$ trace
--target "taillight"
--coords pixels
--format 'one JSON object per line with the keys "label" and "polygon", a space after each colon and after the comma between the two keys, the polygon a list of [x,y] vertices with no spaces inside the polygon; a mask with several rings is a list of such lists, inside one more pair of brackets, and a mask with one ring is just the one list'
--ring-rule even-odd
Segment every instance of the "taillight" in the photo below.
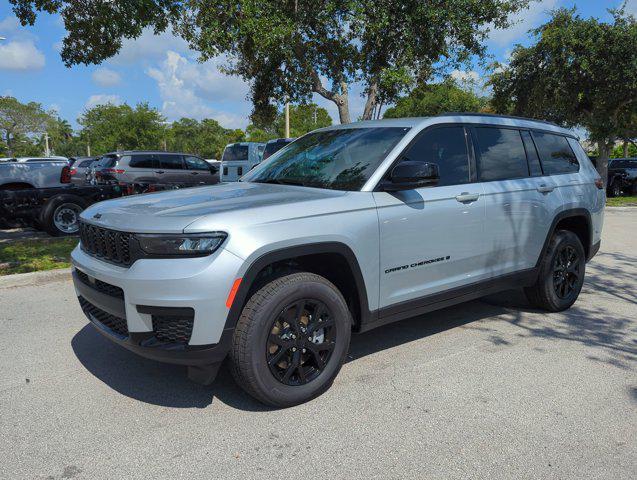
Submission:
{"label": "taillight", "polygon": [[597,177],[594,182],[596,187],[599,189],[604,189],[604,183],[601,177]]}
{"label": "taillight", "polygon": [[115,173],[120,174],[125,173],[125,170],[123,169],[118,169],[108,168],[103,170],[104,173]]}
{"label": "taillight", "polygon": [[60,183],[71,183],[71,176],[70,169],[67,165],[62,168],[60,179]]}
{"label": "taillight", "polygon": [[74,169],[74,168],[70,170],[70,175],[74,175],[77,174],[77,169]]}

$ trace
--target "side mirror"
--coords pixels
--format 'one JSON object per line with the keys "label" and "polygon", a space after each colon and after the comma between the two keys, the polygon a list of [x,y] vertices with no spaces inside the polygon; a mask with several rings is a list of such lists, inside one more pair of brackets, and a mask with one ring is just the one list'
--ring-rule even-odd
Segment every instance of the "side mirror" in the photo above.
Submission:
{"label": "side mirror", "polygon": [[437,185],[439,178],[439,170],[438,165],[434,163],[405,160],[401,162],[392,169],[390,176],[390,180],[383,185],[385,191],[393,191],[408,190],[417,188]]}

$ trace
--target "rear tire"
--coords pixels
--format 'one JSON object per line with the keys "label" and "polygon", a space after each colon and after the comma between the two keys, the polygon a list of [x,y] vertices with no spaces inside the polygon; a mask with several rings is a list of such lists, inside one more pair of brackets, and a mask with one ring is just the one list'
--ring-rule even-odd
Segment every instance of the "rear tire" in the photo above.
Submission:
{"label": "rear tire", "polygon": [[620,197],[622,194],[622,189],[620,181],[615,180],[608,189],[608,193],[607,191],[609,197]]}
{"label": "rear tire", "polygon": [[566,310],[574,304],[578,297],[583,284],[585,273],[585,251],[579,238],[575,233],[565,230],[559,230],[552,236],[547,250],[540,264],[540,268],[536,284],[525,289],[525,293],[530,303],[536,307],[552,312],[556,312]]}
{"label": "rear tire", "polygon": [[76,195],[64,194],[53,197],[47,201],[42,210],[39,221],[41,228],[52,236],[68,236],[77,235],[79,230],[79,215],[87,205],[84,199]]}
{"label": "rear tire", "polygon": [[347,304],[338,289],[326,279],[313,273],[302,272],[287,275],[270,281],[251,296],[244,308],[235,330],[230,355],[232,374],[239,385],[248,393],[261,402],[276,407],[287,407],[303,403],[322,394],[330,387],[345,360],[350,342],[352,319]]}

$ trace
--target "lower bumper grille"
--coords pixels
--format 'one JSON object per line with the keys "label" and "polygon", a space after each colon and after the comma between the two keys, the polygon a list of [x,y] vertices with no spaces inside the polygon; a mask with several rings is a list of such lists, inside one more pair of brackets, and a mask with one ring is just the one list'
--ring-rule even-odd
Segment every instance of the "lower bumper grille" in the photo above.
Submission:
{"label": "lower bumper grille", "polygon": [[98,322],[106,328],[118,336],[123,338],[128,337],[129,332],[128,331],[126,319],[115,316],[108,313],[87,301],[87,300],[80,296],[79,301],[82,309],[88,317]]}
{"label": "lower bumper grille", "polygon": [[176,316],[152,315],[153,329],[155,333],[155,337],[159,342],[186,345],[190,340],[192,332],[194,320],[194,313],[190,316]]}
{"label": "lower bumper grille", "polygon": [[96,279],[91,280],[89,276],[80,270],[76,269],[77,276],[84,284],[100,292],[117,298],[124,299],[124,293],[121,288]]}

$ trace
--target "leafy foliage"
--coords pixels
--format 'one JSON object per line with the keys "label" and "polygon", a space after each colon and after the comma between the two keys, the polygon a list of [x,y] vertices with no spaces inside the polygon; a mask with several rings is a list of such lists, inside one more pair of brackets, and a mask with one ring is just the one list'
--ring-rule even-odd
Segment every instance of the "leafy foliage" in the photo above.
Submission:
{"label": "leafy foliage", "polygon": [[78,120],[83,129],[81,133],[82,139],[90,145],[92,154],[102,154],[110,151],[127,149],[159,149],[166,137],[166,128],[164,124],[164,118],[156,109],[149,107],[147,103],[140,103],[134,109],[126,104],[117,106],[111,104],[99,105],[85,111]]}
{"label": "leafy foliage", "polygon": [[477,96],[474,92],[462,88],[450,77],[439,83],[419,85],[406,96],[399,98],[394,106],[386,110],[384,117],[389,118],[432,116],[447,112],[478,112],[486,110],[488,99]]}
{"label": "leafy foliage", "polygon": [[551,20],[534,31],[537,41],[530,47],[517,46],[512,53],[510,64],[494,73],[491,80],[494,93],[493,105],[498,112],[509,113],[554,121],[566,126],[582,126],[588,130],[591,140],[598,142],[601,160],[598,164],[602,178],[606,178],[606,162],[615,140],[635,131],[637,106],[637,24],[634,17],[625,14],[624,9],[612,10],[613,23],[604,23],[595,18],[583,19],[577,14],[575,9],[560,9],[553,12]]}
{"label": "leafy foliage", "polygon": [[98,63],[116,54],[121,47],[123,38],[138,38],[145,27],[151,27],[156,33],[165,31],[170,26],[206,59],[223,54],[231,60],[226,71],[251,81],[255,117],[273,119],[272,104],[281,104],[286,96],[293,102],[308,101],[315,92],[337,105],[341,123],[350,122],[348,94],[351,82],[362,82],[367,99],[362,119],[370,118],[377,103],[391,101],[413,81],[429,78],[432,72],[485,54],[484,42],[490,27],[503,28],[509,26],[509,15],[527,6],[530,0],[402,0],[218,0],[214,2],[207,0],[151,0],[119,2],[76,0],[11,0],[16,14],[23,24],[34,24],[38,11],[61,14],[67,31],[61,54],[66,65]]}
{"label": "leafy foliage", "polygon": [[6,149],[6,154],[10,156],[33,155],[32,151],[38,148],[33,146],[32,136],[41,134],[45,131],[49,115],[45,112],[40,104],[35,102],[30,102],[25,105],[13,97],[3,95],[0,99],[0,133]]}
{"label": "leafy foliage", "polygon": [[[313,103],[310,104],[290,105],[290,137],[299,137],[311,131],[332,125],[332,119],[326,110]],[[268,124],[252,124],[248,125],[246,132],[250,141],[263,142],[277,138],[283,138],[285,135],[285,116],[284,111],[276,113],[274,120]]]}
{"label": "leafy foliage", "polygon": [[167,135],[168,139],[167,146],[169,150],[191,153],[207,158],[213,158],[220,159],[225,146],[230,143],[244,141],[245,135],[242,130],[232,130],[221,127],[217,121],[212,119],[206,119],[199,121],[188,118],[183,118],[178,121],[172,123],[168,130]]}

